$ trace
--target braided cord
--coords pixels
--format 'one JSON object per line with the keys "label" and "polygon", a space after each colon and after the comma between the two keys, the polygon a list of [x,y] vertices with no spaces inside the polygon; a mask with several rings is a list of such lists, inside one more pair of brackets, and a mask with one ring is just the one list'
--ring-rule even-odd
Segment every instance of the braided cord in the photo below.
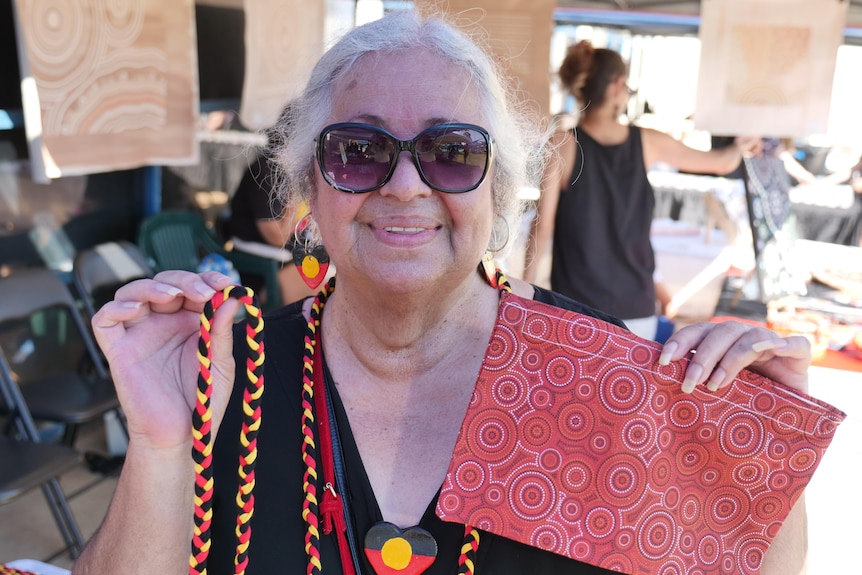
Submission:
{"label": "braided cord", "polygon": [[476,556],[478,547],[480,542],[480,536],[478,530],[469,525],[465,525],[465,531],[459,559],[457,575],[474,575],[475,571]]}
{"label": "braided cord", "polygon": [[206,565],[211,544],[212,503],[214,487],[212,467],[212,415],[210,402],[212,393],[211,352],[211,338],[212,320],[216,310],[229,298],[239,299],[244,305],[246,313],[246,341],[249,351],[246,367],[247,381],[243,396],[243,420],[240,434],[239,483],[236,499],[238,508],[236,529],[237,545],[235,560],[235,574],[244,574],[248,561],[248,551],[251,534],[250,520],[254,510],[253,490],[255,482],[254,469],[257,458],[257,436],[261,422],[260,402],[264,388],[263,365],[264,361],[263,326],[262,314],[251,289],[239,286],[231,286],[218,293],[205,305],[202,313],[198,353],[200,365],[195,407],[192,414],[193,426],[193,444],[192,453],[195,471],[194,510],[194,527],[189,565],[189,575],[207,575]]}
{"label": "braided cord", "polygon": [[335,280],[334,276],[324,287],[313,300],[307,325],[306,334],[304,339],[301,430],[303,435],[302,456],[305,467],[303,478],[303,490],[304,494],[302,516],[306,524],[305,549],[308,560],[306,571],[307,575],[319,575],[322,571],[320,549],[320,516],[317,492],[318,483],[317,464],[319,454],[315,436],[314,391],[313,387],[314,375],[314,359],[321,314],[327,298],[334,289]]}

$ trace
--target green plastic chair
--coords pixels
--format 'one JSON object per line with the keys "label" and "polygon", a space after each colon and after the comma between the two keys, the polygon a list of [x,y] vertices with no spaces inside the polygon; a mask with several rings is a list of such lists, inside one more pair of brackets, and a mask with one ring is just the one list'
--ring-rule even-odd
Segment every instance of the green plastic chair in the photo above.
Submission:
{"label": "green plastic chair", "polygon": [[224,245],[207,225],[202,216],[190,211],[169,210],[155,214],[144,221],[139,230],[138,245],[155,271],[174,269],[196,271],[203,258],[210,254],[219,254],[231,262],[242,278],[251,275],[262,277],[266,293],[266,302],[261,306],[264,311],[276,309],[283,305],[278,277],[278,261],[235,250],[227,250]]}

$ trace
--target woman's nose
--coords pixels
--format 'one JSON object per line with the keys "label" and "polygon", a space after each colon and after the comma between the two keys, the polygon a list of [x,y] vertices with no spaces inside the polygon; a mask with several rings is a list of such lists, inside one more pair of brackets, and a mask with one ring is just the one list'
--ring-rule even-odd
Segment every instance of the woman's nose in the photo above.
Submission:
{"label": "woman's nose", "polygon": [[412,155],[409,151],[402,151],[399,155],[392,177],[380,190],[381,195],[386,195],[395,197],[403,201],[408,201],[415,197],[429,196],[433,190],[423,181],[419,173],[419,170]]}

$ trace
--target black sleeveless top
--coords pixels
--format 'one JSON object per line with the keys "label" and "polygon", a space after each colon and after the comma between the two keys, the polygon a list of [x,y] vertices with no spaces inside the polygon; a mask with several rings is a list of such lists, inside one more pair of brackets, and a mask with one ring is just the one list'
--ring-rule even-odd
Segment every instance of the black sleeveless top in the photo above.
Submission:
{"label": "black sleeveless top", "polygon": [[653,281],[655,262],[649,234],[655,205],[654,192],[648,180],[644,163],[640,128],[631,126],[627,140],[620,145],[602,146],[582,130],[576,132],[579,150],[568,188],[562,191],[555,217],[551,274],[551,288],[555,291],[620,318],[631,319],[655,315],[655,293]]}
{"label": "black sleeveless top", "polygon": [[[256,466],[255,509],[251,523],[252,531],[247,575],[285,575],[305,572],[307,559],[303,544],[307,526],[302,518],[304,464],[301,459],[301,384],[303,342],[306,324],[300,301],[265,316],[266,359],[264,364],[265,392],[261,400],[262,421],[258,439],[258,458]],[[237,369],[237,382],[213,451],[214,494],[213,503],[212,545],[207,566],[210,575],[228,575],[234,573],[237,474],[242,393],[245,365],[244,326],[239,324],[234,340]],[[601,575],[609,571],[482,531],[476,564],[476,574],[509,575],[535,573],[545,575]],[[334,386],[330,386],[344,456],[351,509],[350,518],[361,541],[370,526],[382,518],[363,463],[351,433],[349,421]],[[425,575],[452,575],[456,573],[464,529],[463,525],[441,521],[435,514],[436,496],[429,504],[419,525],[432,533],[439,546],[438,557]],[[618,320],[547,290],[536,288],[535,300],[621,325]],[[325,575],[342,574],[335,532],[320,538],[321,561]],[[373,571],[360,548],[362,575],[371,575]],[[193,513],[189,510],[176,510],[180,513]]]}

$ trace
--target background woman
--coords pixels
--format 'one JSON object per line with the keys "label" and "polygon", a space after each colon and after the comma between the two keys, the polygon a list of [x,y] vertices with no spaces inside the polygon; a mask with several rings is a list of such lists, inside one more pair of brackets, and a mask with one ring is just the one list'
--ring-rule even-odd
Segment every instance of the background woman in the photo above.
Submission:
{"label": "background woman", "polygon": [[649,234],[656,199],[646,174],[650,166],[661,161],[685,172],[720,174],[729,173],[741,162],[743,151],[755,149],[759,138],[738,138],[734,146],[706,152],[691,148],[662,132],[621,123],[631,92],[627,85],[627,68],[618,52],[606,49],[597,49],[585,40],[570,47],[559,71],[560,78],[574,96],[581,110],[577,127],[573,131],[556,134],[551,140],[556,152],[549,163],[541,185],[541,196],[528,245],[524,277],[526,281],[535,282],[541,259],[552,241],[551,289],[622,319],[628,328],[645,338],[652,339],[657,331],[656,292],[654,284],[655,261]]}

